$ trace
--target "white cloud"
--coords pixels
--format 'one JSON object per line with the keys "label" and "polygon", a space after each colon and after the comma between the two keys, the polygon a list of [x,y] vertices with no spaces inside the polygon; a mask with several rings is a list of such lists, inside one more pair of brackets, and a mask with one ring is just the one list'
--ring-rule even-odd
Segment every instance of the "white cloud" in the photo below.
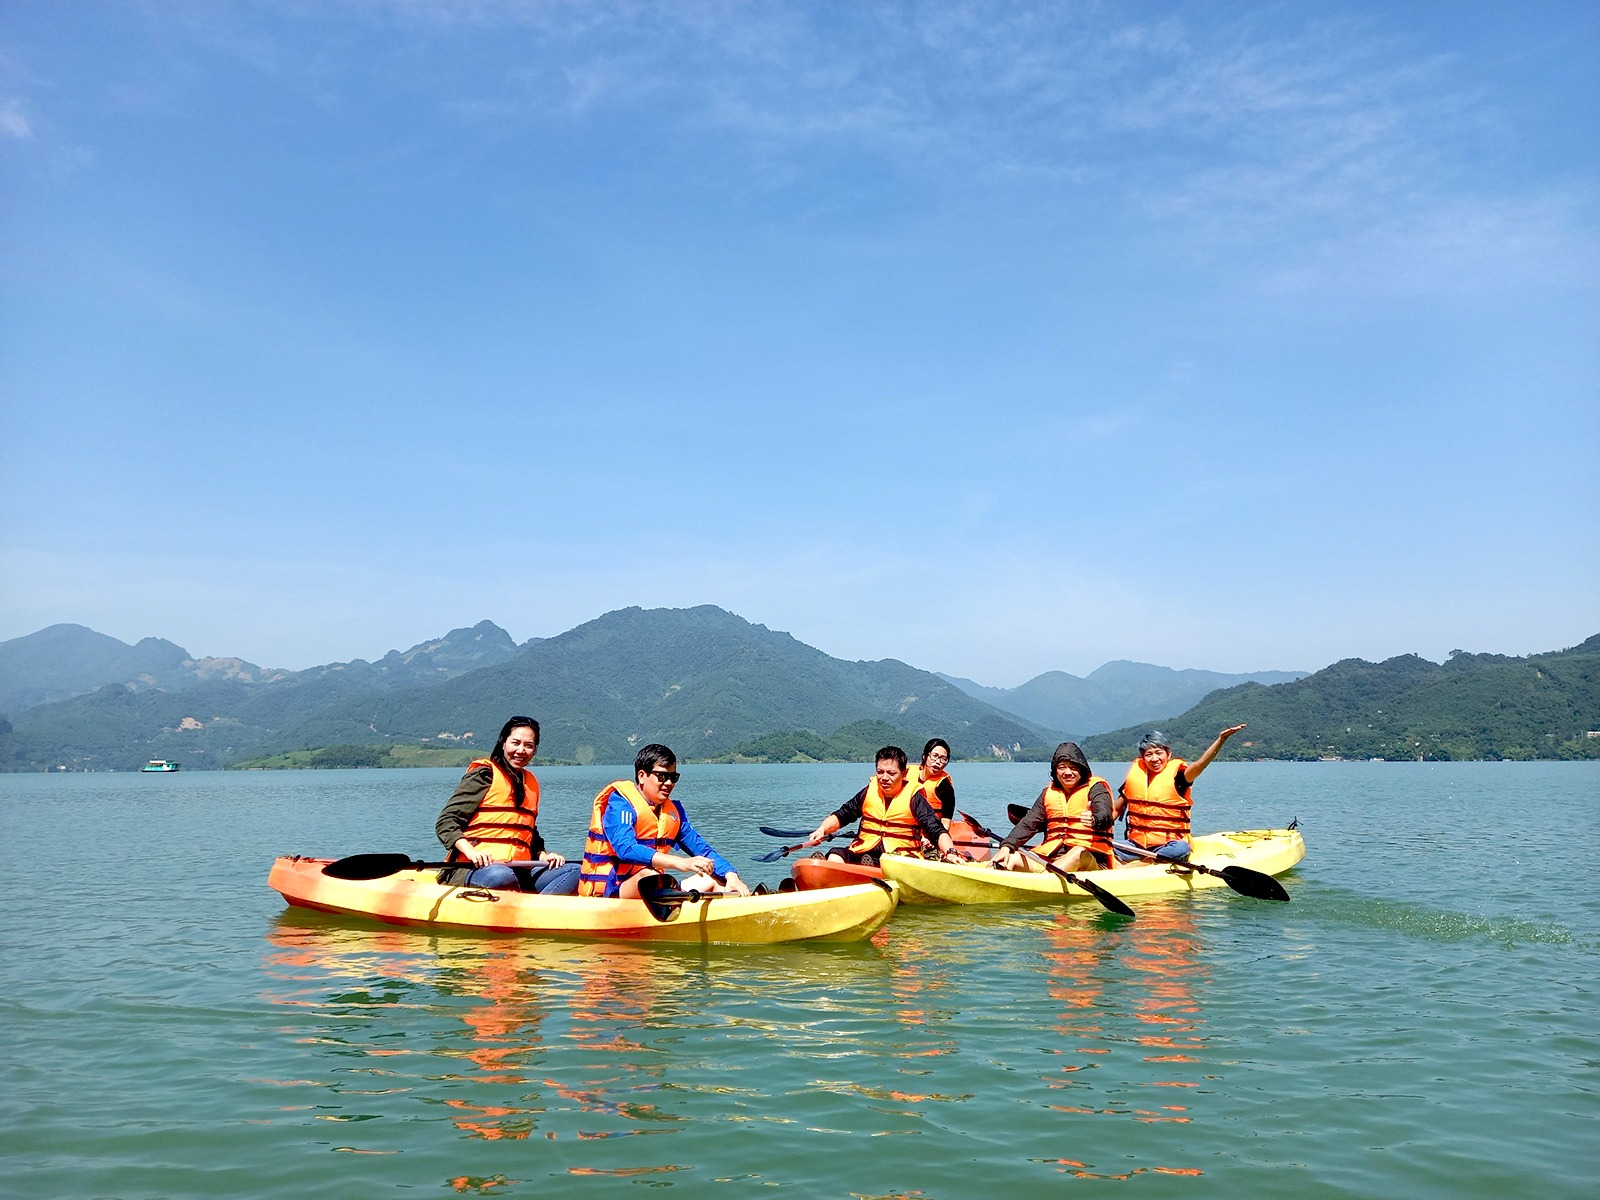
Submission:
{"label": "white cloud", "polygon": [[33,126],[23,111],[19,100],[9,99],[0,104],[0,134],[20,141],[33,138]]}

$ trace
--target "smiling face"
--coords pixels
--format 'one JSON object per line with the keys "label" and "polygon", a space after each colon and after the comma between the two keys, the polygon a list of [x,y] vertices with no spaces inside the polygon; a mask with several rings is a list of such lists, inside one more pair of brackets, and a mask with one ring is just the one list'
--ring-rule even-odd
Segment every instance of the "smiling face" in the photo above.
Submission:
{"label": "smiling face", "polygon": [[1141,751],[1140,756],[1148,772],[1152,774],[1159,773],[1170,759],[1171,753],[1168,748],[1160,746],[1147,746]]}
{"label": "smiling face", "polygon": [[1061,790],[1069,793],[1082,784],[1083,774],[1077,766],[1068,760],[1061,760],[1056,764],[1054,772],[1056,781]]}
{"label": "smiling face", "polygon": [[876,762],[876,777],[880,794],[886,797],[892,797],[898,794],[904,785],[906,774],[905,770],[894,759],[881,759]]}
{"label": "smiling face", "polygon": [[668,764],[660,764],[647,771],[639,771],[635,777],[641,793],[652,807],[659,808],[667,803],[680,776],[675,762]]}
{"label": "smiling face", "polygon": [[519,726],[510,731],[506,736],[503,746],[503,752],[507,761],[514,769],[525,769],[536,754],[539,740],[531,727]]}

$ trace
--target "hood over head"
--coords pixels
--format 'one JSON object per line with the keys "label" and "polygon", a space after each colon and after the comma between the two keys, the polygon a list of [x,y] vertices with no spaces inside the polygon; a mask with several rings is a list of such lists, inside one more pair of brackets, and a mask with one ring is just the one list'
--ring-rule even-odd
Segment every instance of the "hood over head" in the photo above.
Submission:
{"label": "hood over head", "polygon": [[1065,761],[1072,763],[1086,780],[1091,774],[1089,763],[1084,753],[1076,742],[1068,742],[1060,743],[1052,755],[1050,770],[1050,785],[1056,785],[1056,771],[1058,763]]}

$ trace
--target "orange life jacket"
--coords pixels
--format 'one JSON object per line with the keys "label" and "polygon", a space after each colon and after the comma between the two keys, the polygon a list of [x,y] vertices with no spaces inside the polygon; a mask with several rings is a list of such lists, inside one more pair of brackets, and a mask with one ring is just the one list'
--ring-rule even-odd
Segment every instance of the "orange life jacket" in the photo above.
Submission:
{"label": "orange life jacket", "polygon": [[[516,804],[511,778],[493,760],[474,760],[469,767],[469,771],[488,766],[493,769],[493,777],[484,797],[460,836],[470,841],[493,860],[500,862],[531,859],[533,839],[540,795],[538,780],[530,771],[523,769],[524,803],[520,809]],[[463,855],[452,847],[450,861],[467,861]]]}
{"label": "orange life jacket", "polygon": [[621,860],[604,833],[604,815],[612,792],[621,795],[635,809],[635,836],[639,843],[652,846],[655,851],[668,850],[676,844],[680,830],[679,809],[670,801],[659,810],[653,807],[633,782],[616,781],[603,788],[595,798],[580,871],[578,896],[616,896],[622,881],[646,869],[643,865]]}
{"label": "orange life jacket", "polygon": [[1127,835],[1130,841],[1144,848],[1157,848],[1171,841],[1189,838],[1190,830],[1191,797],[1179,793],[1176,784],[1177,772],[1187,765],[1183,759],[1169,758],[1162,770],[1152,776],[1141,758],[1136,758],[1130,767],[1120,793],[1126,801]]}
{"label": "orange life jacket", "polygon": [[1045,840],[1037,852],[1042,856],[1050,859],[1072,846],[1084,848],[1109,861],[1112,854],[1110,827],[1098,831],[1094,826],[1088,793],[1096,783],[1108,786],[1105,780],[1097,776],[1091,776],[1068,795],[1053,783],[1043,794],[1046,818]]}
{"label": "orange life jacket", "polygon": [[949,773],[943,771],[924,777],[922,764],[918,763],[909,765],[907,771],[907,785],[921,791],[934,812],[945,818],[937,792],[941,783],[950,778]]}
{"label": "orange life jacket", "polygon": [[867,788],[863,801],[858,834],[849,849],[856,854],[879,850],[883,853],[911,854],[918,851],[922,840],[921,827],[912,811],[912,801],[919,793],[919,788],[906,783],[893,798],[887,799],[882,795],[875,775]]}

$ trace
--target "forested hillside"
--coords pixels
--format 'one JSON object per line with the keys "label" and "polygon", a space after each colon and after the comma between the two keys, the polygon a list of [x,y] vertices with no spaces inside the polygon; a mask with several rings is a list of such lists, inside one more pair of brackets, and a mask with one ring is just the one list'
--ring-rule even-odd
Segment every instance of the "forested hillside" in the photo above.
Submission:
{"label": "forested hillside", "polygon": [[1055,735],[974,699],[936,676],[895,661],[847,663],[715,607],[686,610],[625,610],[605,615],[554,638],[530,642],[512,657],[435,682],[396,681],[408,663],[344,664],[298,672],[262,686],[233,679],[204,681],[175,692],[110,684],[87,695],[23,710],[0,735],[0,768],[132,769],[151,756],[179,760],[189,767],[216,767],[267,756],[326,747],[409,745],[487,750],[506,715],[526,711],[544,724],[543,756],[575,761],[626,762],[645,741],[665,740],[687,759],[713,757],[755,737],[778,731],[829,731],[869,718],[939,729],[961,756],[996,756],[1052,741]]}
{"label": "forested hillside", "polygon": [[[80,627],[60,626],[0,646],[0,679],[17,697],[51,688],[50,645],[62,650],[67,688],[103,672],[140,674],[90,692],[0,715],[0,769],[133,769],[149,758],[177,759],[193,770],[282,755],[283,764],[401,764],[485,752],[506,715],[524,711],[543,722],[542,759],[626,763],[645,741],[665,740],[686,760],[795,761],[864,758],[886,741],[915,753],[926,736],[944,736],[959,758],[1045,757],[1062,733],[996,708],[932,673],[892,660],[848,663],[715,607],[684,610],[621,610],[518,648],[505,631],[487,621],[369,663],[357,660],[294,672],[264,672],[238,660],[194,660],[174,644],[148,638],[133,648]],[[1521,658],[1456,652],[1442,665],[1409,654],[1377,664],[1349,658],[1303,679],[1272,685],[1252,682],[1213,692],[1180,717],[1160,722],[1183,754],[1196,755],[1223,726],[1246,720],[1250,728],[1225,749],[1229,758],[1600,758],[1600,668],[1599,635],[1570,650]],[[1100,761],[1130,757],[1143,723],[1080,741]]]}
{"label": "forested hillside", "polygon": [[[1535,758],[1600,758],[1600,739],[1587,736],[1600,728],[1600,634],[1571,649],[1521,658],[1456,652],[1442,665],[1409,654],[1374,664],[1358,659],[1343,660],[1298,681],[1274,686],[1248,684],[1216,692],[1165,727],[1179,753],[1193,758],[1221,728],[1244,721],[1249,729],[1226,744],[1224,758],[1530,759]],[[1086,740],[1085,749],[1096,760],[1126,759],[1133,754],[1141,728],[1134,726]]]}

